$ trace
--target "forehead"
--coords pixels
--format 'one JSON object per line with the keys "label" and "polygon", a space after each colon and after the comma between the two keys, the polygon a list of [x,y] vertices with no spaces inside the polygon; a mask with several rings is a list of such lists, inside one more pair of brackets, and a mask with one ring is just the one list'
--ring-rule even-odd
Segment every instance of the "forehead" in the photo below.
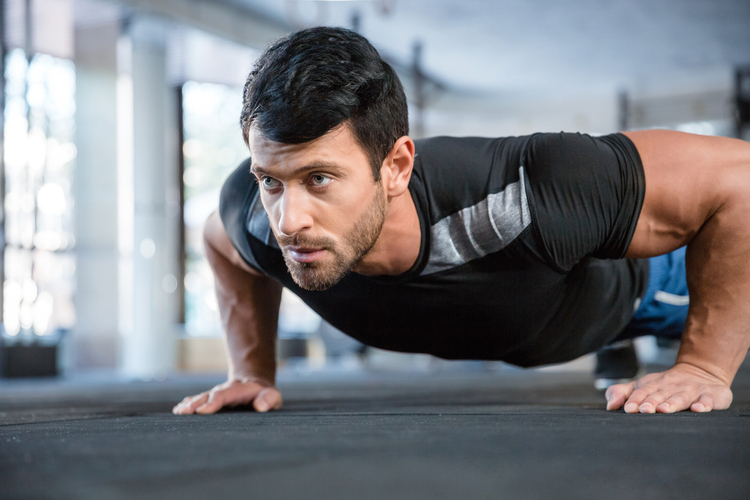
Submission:
{"label": "forehead", "polygon": [[288,168],[297,168],[312,164],[324,164],[328,163],[341,166],[348,165],[355,168],[360,164],[369,165],[367,156],[355,138],[349,126],[343,125],[314,140],[299,144],[289,144],[277,142],[267,138],[255,127],[251,127],[248,137],[248,141],[254,168],[266,170],[284,170]]}

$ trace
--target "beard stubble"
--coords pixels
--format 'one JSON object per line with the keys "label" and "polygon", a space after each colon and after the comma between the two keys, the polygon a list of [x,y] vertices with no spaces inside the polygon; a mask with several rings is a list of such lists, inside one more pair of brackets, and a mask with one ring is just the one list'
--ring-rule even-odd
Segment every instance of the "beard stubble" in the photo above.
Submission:
{"label": "beard stubble", "polygon": [[[337,246],[334,240],[326,237],[318,238],[310,238],[303,236],[281,236],[274,232],[282,252],[287,267],[294,281],[302,288],[309,291],[323,291],[337,284],[372,248],[380,235],[385,219],[386,209],[382,185],[378,184],[378,188],[373,200],[362,215],[355,223],[352,229],[343,236],[343,245]],[[306,246],[314,248],[323,248],[330,252],[333,257],[332,261],[318,261],[307,263],[300,263],[293,260],[284,249],[287,245],[298,246]]]}

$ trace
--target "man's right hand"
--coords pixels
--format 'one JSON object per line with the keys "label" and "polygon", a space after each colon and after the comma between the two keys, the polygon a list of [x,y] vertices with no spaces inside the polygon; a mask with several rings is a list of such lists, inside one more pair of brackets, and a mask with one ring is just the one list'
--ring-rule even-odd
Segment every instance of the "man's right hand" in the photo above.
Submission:
{"label": "man's right hand", "polygon": [[281,285],[252,268],[243,260],[228,236],[217,210],[208,219],[204,227],[204,246],[207,260],[212,269],[220,314],[226,337],[229,368],[228,380],[210,390],[194,396],[187,397],[172,409],[174,414],[212,414],[223,408],[251,404],[256,411],[263,412],[280,408],[282,404],[281,392],[274,386],[275,368],[275,348],[278,314],[282,291]]}
{"label": "man's right hand", "polygon": [[271,384],[255,379],[233,379],[216,386],[210,390],[194,396],[189,396],[173,408],[173,413],[177,415],[196,414],[210,414],[215,413],[224,407],[252,404],[253,408],[260,413],[280,408],[282,404],[281,392]]}

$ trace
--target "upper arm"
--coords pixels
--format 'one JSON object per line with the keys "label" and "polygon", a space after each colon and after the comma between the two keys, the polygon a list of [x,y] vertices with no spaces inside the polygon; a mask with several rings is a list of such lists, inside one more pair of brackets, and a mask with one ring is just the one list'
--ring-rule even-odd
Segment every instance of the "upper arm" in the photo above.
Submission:
{"label": "upper arm", "polygon": [[587,256],[602,258],[621,258],[625,253],[637,221],[637,210],[642,205],[643,179],[640,169],[634,163],[637,159],[636,152],[626,139],[616,136],[594,137],[582,134],[559,133],[555,134],[538,134],[533,137],[524,158],[524,165],[528,180],[527,190],[534,231],[543,258],[560,270],[566,271]]}
{"label": "upper arm", "polygon": [[[275,309],[277,314],[282,287],[279,283],[246,263],[232,243],[224,228],[218,213],[214,212],[209,217],[204,227],[204,241],[207,259],[214,275],[216,292],[219,299],[220,308],[224,309],[224,302],[237,305],[249,311],[255,309],[267,311]],[[266,304],[260,308],[258,304]],[[272,308],[269,304],[275,304]]]}
{"label": "upper arm", "polygon": [[248,243],[248,223],[258,219],[257,214],[253,214],[253,206],[258,205],[262,206],[257,199],[257,184],[254,175],[250,173],[251,160],[247,159],[240,164],[229,176],[223,184],[220,195],[219,210],[210,216],[204,227],[204,240],[207,244],[211,244],[236,266],[259,275],[264,275],[262,267],[257,263],[253,252]]}
{"label": "upper arm", "polygon": [[663,254],[690,243],[705,222],[712,216],[733,196],[737,195],[737,180],[746,178],[750,163],[750,144],[731,138],[703,136],[665,130],[650,130],[624,133],[637,147],[644,169],[646,189],[642,210],[631,242],[626,257],[646,257]]}

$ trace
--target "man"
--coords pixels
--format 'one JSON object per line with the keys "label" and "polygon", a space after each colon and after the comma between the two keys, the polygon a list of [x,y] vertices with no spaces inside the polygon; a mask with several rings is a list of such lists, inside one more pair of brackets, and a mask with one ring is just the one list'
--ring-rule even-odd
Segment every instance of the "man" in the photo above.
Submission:
{"label": "man", "polygon": [[[185,399],[173,409],[176,414],[211,413],[228,406],[251,403],[258,412],[279,408],[283,400],[275,385],[275,338],[282,285],[288,287],[335,327],[368,344],[399,351],[429,353],[448,359],[501,359],[524,367],[566,361],[637,334],[653,295],[684,260],[675,250],[687,245],[684,261],[691,300],[676,366],[606,390],[607,409],[646,413],[726,409],[732,401],[730,384],[750,345],[750,146],[742,141],[663,131],[641,131],[595,138],[577,134],[548,134],[498,139],[444,137],[415,141],[409,138],[406,102],[398,77],[363,37],[343,29],[313,28],[280,40],[262,55],[248,79],[244,92],[241,125],[252,156],[232,174],[223,187],[220,210],[209,218],[204,231],[207,257],[213,269],[230,362],[229,380],[211,390]],[[644,259],[666,254],[659,262]]]}

